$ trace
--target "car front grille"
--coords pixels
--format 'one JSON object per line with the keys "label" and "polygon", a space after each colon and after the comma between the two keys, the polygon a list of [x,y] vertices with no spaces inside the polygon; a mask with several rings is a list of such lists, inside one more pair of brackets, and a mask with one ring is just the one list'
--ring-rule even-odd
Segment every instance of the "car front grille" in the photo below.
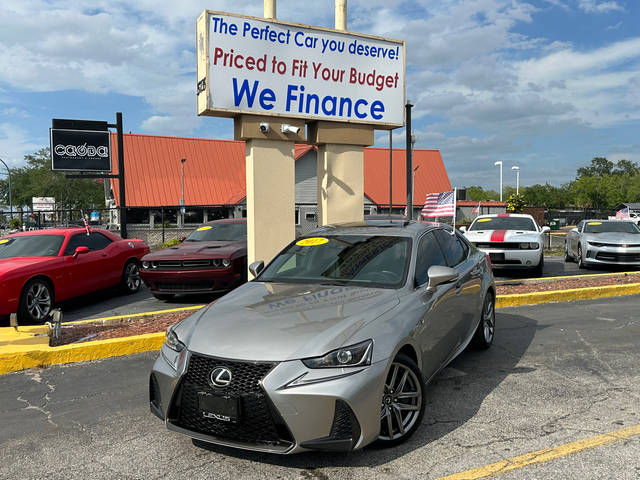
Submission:
{"label": "car front grille", "polygon": [[195,269],[218,268],[227,268],[222,265],[222,259],[192,259],[188,260],[160,260],[151,262],[152,270],[168,270]]}
{"label": "car front grille", "polygon": [[[259,383],[276,364],[274,363],[234,361],[193,354],[189,361],[189,365],[170,415],[172,423],[185,429],[223,439],[264,446],[273,446],[286,447],[292,445],[293,439],[284,422],[273,408]],[[198,408],[198,392],[227,395],[240,399],[240,415],[237,423],[221,421],[204,417]],[[209,383],[210,373],[216,367],[227,367],[232,373],[231,383],[223,389],[213,388]]]}
{"label": "car front grille", "polygon": [[603,252],[598,252],[596,255],[596,260],[614,262],[640,262],[640,253],[625,253]]}
{"label": "car front grille", "polygon": [[477,248],[495,249],[512,250],[520,250],[520,243],[508,242],[493,242],[489,243],[483,242],[481,243],[475,243]]}
{"label": "car front grille", "polygon": [[215,286],[215,282],[211,281],[193,281],[195,282],[183,283],[155,282],[155,286],[158,290],[169,291],[181,291],[204,290],[213,290]]}

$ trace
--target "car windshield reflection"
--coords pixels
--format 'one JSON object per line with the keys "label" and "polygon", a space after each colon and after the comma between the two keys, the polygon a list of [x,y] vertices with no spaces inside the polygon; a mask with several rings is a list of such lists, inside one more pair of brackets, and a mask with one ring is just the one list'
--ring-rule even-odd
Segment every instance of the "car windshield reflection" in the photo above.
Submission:
{"label": "car windshield reflection", "polygon": [[626,233],[636,234],[640,233],[640,229],[633,223],[624,221],[596,221],[592,222],[588,222],[584,228],[584,233],[603,233],[607,232]]}
{"label": "car windshield reflection", "polygon": [[522,217],[482,217],[477,219],[470,227],[469,230],[518,230],[535,231],[537,230],[531,219]]}
{"label": "car windshield reflection", "polygon": [[259,281],[288,283],[304,283],[341,286],[352,285],[388,288],[397,288],[405,283],[410,255],[410,239],[406,237],[350,235],[329,236],[304,238],[295,242],[273,260],[257,279]]}
{"label": "car windshield reflection", "polygon": [[23,257],[57,256],[63,243],[64,235],[24,235],[22,236],[9,237],[0,240],[0,258]]}
{"label": "car windshield reflection", "polygon": [[193,231],[185,240],[185,242],[216,241],[246,241],[247,236],[246,223],[227,223],[229,224],[204,225]]}

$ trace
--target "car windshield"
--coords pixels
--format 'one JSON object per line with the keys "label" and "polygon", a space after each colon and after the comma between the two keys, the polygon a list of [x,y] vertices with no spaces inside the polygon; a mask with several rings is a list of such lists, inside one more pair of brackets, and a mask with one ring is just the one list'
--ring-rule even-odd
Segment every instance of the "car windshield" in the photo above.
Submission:
{"label": "car windshield", "polygon": [[625,221],[589,221],[584,226],[584,233],[601,233],[608,232],[629,233],[636,234],[640,233],[640,230],[634,223]]}
{"label": "car windshield", "polygon": [[319,237],[309,237],[298,240],[278,255],[260,275],[258,281],[293,283],[306,283],[340,285],[352,285],[388,288],[398,287],[404,284],[410,257],[410,239],[405,237],[352,235],[330,235]]}
{"label": "car windshield", "polygon": [[63,243],[64,235],[23,235],[0,239],[0,259],[6,258],[17,257],[57,256]]}
{"label": "car windshield", "polygon": [[522,217],[505,216],[503,217],[485,217],[477,218],[468,230],[514,230],[537,231],[535,224],[530,218]]}
{"label": "car windshield", "polygon": [[185,242],[214,241],[246,241],[247,235],[247,228],[246,223],[223,223],[219,224],[203,225],[192,232],[185,240]]}

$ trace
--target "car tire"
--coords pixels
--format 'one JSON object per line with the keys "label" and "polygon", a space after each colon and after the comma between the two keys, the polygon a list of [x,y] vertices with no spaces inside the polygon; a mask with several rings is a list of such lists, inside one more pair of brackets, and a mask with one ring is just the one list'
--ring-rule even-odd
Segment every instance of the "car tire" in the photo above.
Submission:
{"label": "car tire", "polygon": [[580,245],[578,246],[577,257],[577,265],[579,269],[585,269],[586,267],[585,262],[584,264],[582,249]]}
{"label": "car tire", "polygon": [[174,294],[170,294],[154,293],[152,291],[152,294],[155,298],[159,300],[166,301],[172,300],[175,296]]}
{"label": "car tire", "polygon": [[570,255],[568,249],[568,244],[565,240],[564,257],[564,261],[568,263],[573,261],[573,259]]}
{"label": "car tire", "polygon": [[541,277],[543,276],[544,268],[544,253],[542,253],[538,264],[534,269],[534,275]]}
{"label": "car tire", "polygon": [[135,260],[129,260],[124,266],[120,284],[120,288],[124,294],[133,294],[137,292],[140,288],[141,284],[141,280],[138,262]]}
{"label": "car tire", "polygon": [[395,358],[392,363],[386,378],[382,400],[380,414],[381,430],[375,445],[379,447],[389,447],[397,445],[407,440],[419,427],[424,414],[425,404],[424,396],[425,386],[421,371],[413,360],[400,352]]}
{"label": "car tire", "polygon": [[50,283],[45,278],[37,278],[29,281],[24,287],[19,301],[18,316],[20,322],[27,323],[43,324],[47,319],[52,309],[54,300],[53,289]]}
{"label": "car tire", "polygon": [[473,346],[479,349],[487,349],[492,345],[495,334],[495,296],[492,291],[488,291],[485,297],[481,313],[481,319],[475,332],[472,341]]}

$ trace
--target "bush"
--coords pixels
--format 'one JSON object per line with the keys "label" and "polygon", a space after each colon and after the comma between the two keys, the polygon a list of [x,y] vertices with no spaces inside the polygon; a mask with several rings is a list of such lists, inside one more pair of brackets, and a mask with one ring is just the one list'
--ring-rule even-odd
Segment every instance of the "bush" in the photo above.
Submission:
{"label": "bush", "polygon": [[12,229],[20,229],[21,227],[21,222],[19,218],[12,218],[9,223],[9,228]]}
{"label": "bush", "polygon": [[180,243],[180,240],[176,238],[175,238],[165,242],[162,246],[162,248],[168,248],[172,246],[176,245]]}
{"label": "bush", "polygon": [[526,203],[523,196],[518,194],[511,194],[507,200],[506,204],[506,208],[507,212],[514,213],[523,213]]}

